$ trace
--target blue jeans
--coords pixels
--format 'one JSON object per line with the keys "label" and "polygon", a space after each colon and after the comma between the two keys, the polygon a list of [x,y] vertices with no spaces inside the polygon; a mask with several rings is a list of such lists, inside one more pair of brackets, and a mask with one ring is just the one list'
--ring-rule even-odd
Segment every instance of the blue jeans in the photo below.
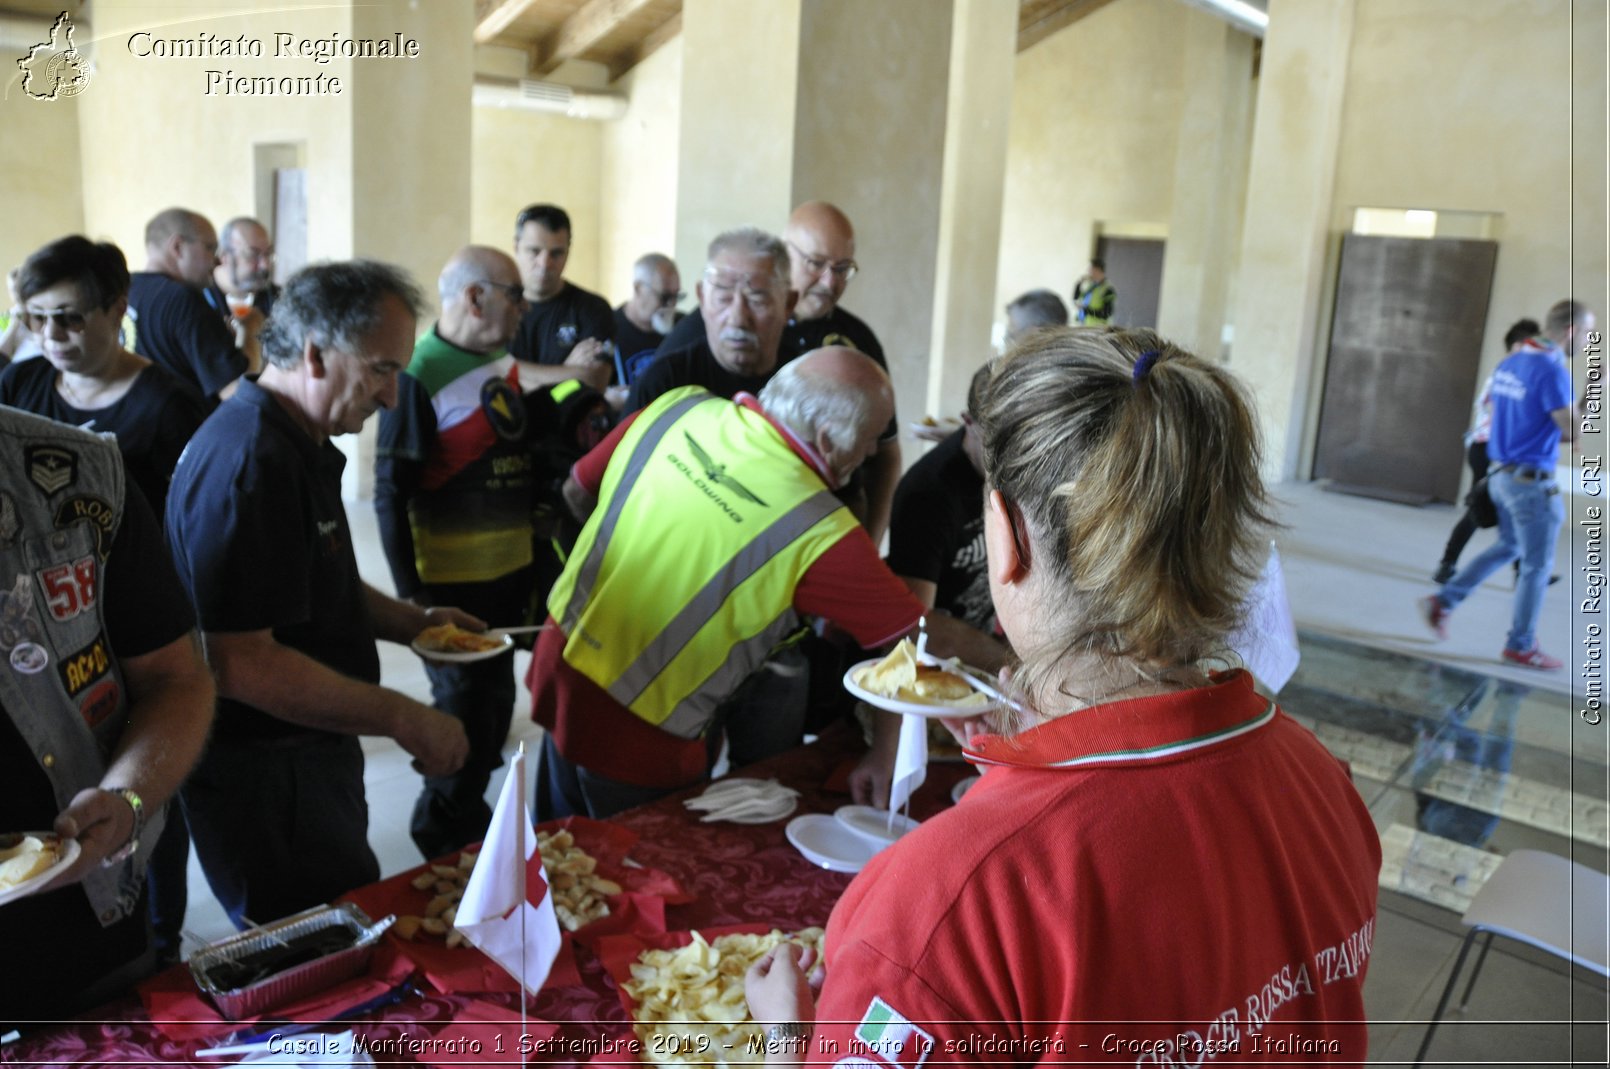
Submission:
{"label": "blue jeans", "polygon": [[1458,605],[1493,572],[1519,557],[1520,564],[1511,626],[1505,647],[1516,652],[1526,652],[1536,647],[1536,631],[1558,536],[1564,521],[1564,508],[1556,481],[1551,476],[1540,479],[1521,479],[1512,471],[1500,470],[1490,473],[1487,484],[1499,517],[1499,541],[1466,564],[1439,592],[1439,598],[1449,610]]}

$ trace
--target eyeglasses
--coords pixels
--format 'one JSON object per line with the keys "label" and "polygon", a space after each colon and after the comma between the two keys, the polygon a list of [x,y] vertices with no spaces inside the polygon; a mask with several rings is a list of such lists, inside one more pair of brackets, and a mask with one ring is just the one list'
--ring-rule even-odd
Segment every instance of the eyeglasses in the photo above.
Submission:
{"label": "eyeglasses", "polygon": [[205,249],[210,256],[216,258],[220,247],[216,241],[208,242],[204,242],[191,236],[180,235],[181,242],[197,244]]}
{"label": "eyeglasses", "polygon": [[490,287],[502,292],[508,301],[516,305],[524,303],[525,299],[522,286],[515,284],[505,284],[483,279],[479,280],[477,284]]}
{"label": "eyeglasses", "polygon": [[859,269],[857,263],[852,259],[837,261],[831,261],[826,258],[812,255],[790,242],[789,246],[800,258],[810,275],[818,276],[825,270],[830,270],[835,277],[847,281],[855,276]]}
{"label": "eyeglasses", "polygon": [[706,284],[703,291],[703,299],[715,308],[724,308],[732,304],[740,297],[751,310],[759,312],[767,311],[778,303],[779,297],[772,289],[755,286],[745,277],[708,271],[705,276]]}
{"label": "eyeglasses", "polygon": [[658,305],[666,307],[673,306],[687,295],[682,291],[656,291],[654,294]]}
{"label": "eyeglasses", "polygon": [[41,311],[24,308],[20,317],[25,327],[34,334],[43,334],[53,322],[69,332],[78,333],[84,331],[89,313],[65,308],[48,311]]}

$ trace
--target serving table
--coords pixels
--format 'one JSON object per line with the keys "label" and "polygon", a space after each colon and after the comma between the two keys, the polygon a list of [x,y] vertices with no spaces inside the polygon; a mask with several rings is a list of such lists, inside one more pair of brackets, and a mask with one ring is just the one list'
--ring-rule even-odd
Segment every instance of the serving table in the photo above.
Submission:
{"label": "serving table", "polygon": [[[735,773],[747,777],[772,778],[801,792],[800,805],[790,817],[765,824],[704,823],[681,802],[703,789],[696,788],[620,814],[609,822],[637,835],[629,854],[631,862],[672,876],[690,900],[664,906],[665,930],[675,932],[751,924],[791,931],[824,924],[851,877],[815,866],[789,845],[783,828],[800,813],[830,813],[849,801],[845,778],[861,747],[848,726],[834,725],[816,741]],[[520,999],[510,979],[503,990],[437,990],[428,983],[391,1006],[296,1037],[316,1047],[320,1037],[351,1030],[361,1037],[377,1064],[520,1064],[522,1059],[533,1064],[637,1064],[635,1040],[617,989],[587,942],[584,929],[545,986],[524,1008],[528,1024],[522,1034]],[[226,1040],[228,1029],[157,1025],[139,995],[130,994],[81,1019],[41,1028],[0,1049],[0,1064],[217,1065],[239,1060],[197,1058],[197,1052]],[[972,770],[965,765],[936,763],[912,801],[911,815],[924,820],[950,805],[951,789]],[[410,971],[409,963],[383,951],[348,1004],[357,1005]],[[147,983],[173,991],[191,984],[182,964]],[[264,1024],[234,1026],[243,1034],[270,1030]],[[361,904],[370,888],[349,896]]]}

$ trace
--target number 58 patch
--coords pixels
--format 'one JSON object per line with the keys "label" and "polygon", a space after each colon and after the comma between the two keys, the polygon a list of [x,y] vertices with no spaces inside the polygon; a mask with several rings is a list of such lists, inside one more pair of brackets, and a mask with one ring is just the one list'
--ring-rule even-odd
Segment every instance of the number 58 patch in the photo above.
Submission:
{"label": "number 58 patch", "polygon": [[67,621],[94,607],[96,583],[96,562],[92,554],[71,562],[59,564],[40,570],[37,574],[51,615],[58,621]]}

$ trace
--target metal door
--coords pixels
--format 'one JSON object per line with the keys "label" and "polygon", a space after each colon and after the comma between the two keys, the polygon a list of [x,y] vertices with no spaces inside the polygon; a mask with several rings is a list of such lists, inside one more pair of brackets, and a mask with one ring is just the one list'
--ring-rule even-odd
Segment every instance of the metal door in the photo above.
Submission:
{"label": "metal door", "polygon": [[1498,245],[1483,240],[1398,238],[1350,234],[1344,237],[1321,407],[1313,476],[1333,481],[1333,489],[1413,503],[1457,501],[1463,469],[1462,434],[1469,423]]}

